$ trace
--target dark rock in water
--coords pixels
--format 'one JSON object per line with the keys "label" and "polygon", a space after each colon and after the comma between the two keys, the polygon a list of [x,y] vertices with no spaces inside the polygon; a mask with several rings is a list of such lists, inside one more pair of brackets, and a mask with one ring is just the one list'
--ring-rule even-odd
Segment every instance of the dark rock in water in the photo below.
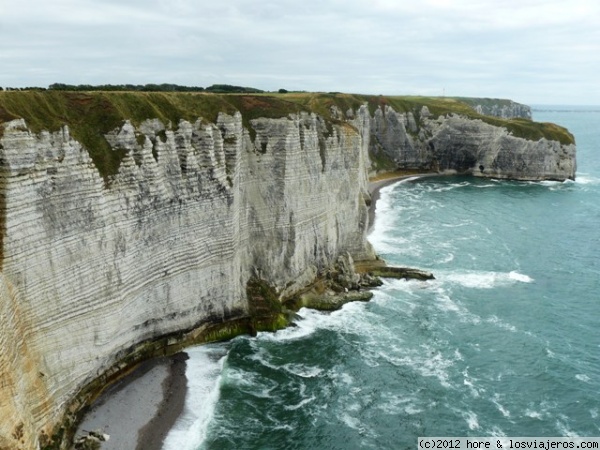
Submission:
{"label": "dark rock in water", "polygon": [[346,303],[357,301],[368,301],[373,297],[373,293],[369,291],[354,291],[338,294],[333,294],[330,292],[320,296],[307,296],[302,299],[303,306],[323,311],[332,311],[340,309]]}
{"label": "dark rock in water", "polygon": [[430,280],[435,279],[434,275],[430,272],[412,268],[384,266],[373,270],[371,274],[378,277],[386,278],[407,279],[426,280]]}
{"label": "dark rock in water", "polygon": [[388,266],[383,259],[376,258],[378,259],[367,261],[360,261],[356,263],[356,269],[361,275],[363,280],[371,280],[374,284],[370,285],[373,287],[378,286],[377,282],[381,283],[378,277],[385,278],[407,279],[428,280],[435,279],[434,275],[430,272],[414,268]]}
{"label": "dark rock in water", "polygon": [[370,273],[363,273],[365,274],[361,274],[361,279],[360,284],[361,288],[371,288],[378,287],[382,285],[383,285],[383,281],[377,276],[374,275]]}
{"label": "dark rock in water", "polygon": [[75,442],[74,449],[79,450],[97,450],[101,448],[101,443],[109,440],[110,436],[104,433],[100,430],[93,431],[89,431],[87,435],[78,438]]}

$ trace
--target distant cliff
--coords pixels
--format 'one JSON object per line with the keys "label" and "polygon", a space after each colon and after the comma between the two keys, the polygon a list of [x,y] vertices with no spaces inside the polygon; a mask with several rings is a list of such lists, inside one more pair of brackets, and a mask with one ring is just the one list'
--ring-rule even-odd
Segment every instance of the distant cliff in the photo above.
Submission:
{"label": "distant cliff", "polygon": [[[560,127],[552,124],[540,124],[522,119],[510,121],[509,125],[499,126],[492,123],[455,114],[434,116],[425,105],[418,111],[398,112],[387,106],[376,111],[371,122],[372,138],[370,142],[370,153],[375,160],[387,159],[389,164],[398,168],[425,171],[449,171],[477,176],[521,180],[559,180],[574,179],[576,170],[576,150],[573,138]],[[512,124],[523,128],[513,129]]]}
{"label": "distant cliff", "polygon": [[223,338],[239,333],[273,328],[285,322],[280,301],[291,297],[334,268],[340,260],[375,258],[367,238],[368,173],[394,169],[453,170],[477,175],[531,179],[567,179],[575,176],[575,148],[571,134],[557,126],[481,117],[466,104],[452,100],[329,95],[236,96],[196,94],[0,93],[0,223],[1,227],[0,320],[0,449],[54,448],[67,445],[65,427],[105,384],[137,361],[187,343]]}
{"label": "distant cliff", "polygon": [[521,118],[531,120],[532,116],[531,107],[523,104],[517,103],[511,100],[498,99],[466,98],[457,97],[456,99],[469,105],[479,114],[497,117],[505,119]]}

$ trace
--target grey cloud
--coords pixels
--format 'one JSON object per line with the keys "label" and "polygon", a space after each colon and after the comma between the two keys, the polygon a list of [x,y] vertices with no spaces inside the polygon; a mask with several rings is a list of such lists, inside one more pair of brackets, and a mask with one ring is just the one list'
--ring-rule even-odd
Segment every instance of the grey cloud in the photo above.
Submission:
{"label": "grey cloud", "polygon": [[[204,86],[220,82],[255,86],[267,90],[285,87],[289,89],[394,94],[501,96],[528,103],[600,103],[594,81],[600,67],[596,57],[600,49],[600,33],[597,29],[600,7],[593,1],[524,0],[486,1],[476,0],[424,0],[418,3],[401,0],[345,0],[267,1],[233,0],[218,2],[183,0],[138,0],[122,1],[60,0],[53,2],[26,0],[0,11],[1,64],[0,86],[48,85],[53,82],[80,83],[128,83],[169,82]],[[596,93],[592,97],[584,89]]]}

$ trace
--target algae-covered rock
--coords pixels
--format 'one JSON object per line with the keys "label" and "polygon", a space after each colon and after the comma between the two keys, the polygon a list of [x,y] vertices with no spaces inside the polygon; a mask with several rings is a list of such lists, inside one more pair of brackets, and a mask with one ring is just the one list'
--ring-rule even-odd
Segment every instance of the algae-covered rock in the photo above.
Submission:
{"label": "algae-covered rock", "polygon": [[387,266],[376,269],[371,272],[372,275],[384,278],[409,279],[424,280],[422,281],[435,279],[434,275],[430,272],[418,269],[403,267],[397,267]]}
{"label": "algae-covered rock", "polygon": [[373,293],[369,291],[354,291],[352,292],[346,292],[337,294],[331,293],[318,296],[308,295],[302,298],[302,306],[323,311],[332,311],[340,309],[346,303],[357,301],[369,301],[373,297]]}

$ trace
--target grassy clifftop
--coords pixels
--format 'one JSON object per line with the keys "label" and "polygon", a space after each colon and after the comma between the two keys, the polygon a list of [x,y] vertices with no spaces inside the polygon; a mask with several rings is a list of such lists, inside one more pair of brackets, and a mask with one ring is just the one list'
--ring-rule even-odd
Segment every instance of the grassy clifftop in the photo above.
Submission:
{"label": "grassy clifftop", "polygon": [[435,117],[455,113],[506,128],[516,136],[537,141],[543,137],[566,144],[574,144],[574,138],[567,130],[554,124],[539,123],[524,119],[506,120],[477,114],[468,104],[458,99],[434,97],[393,97],[344,94],[302,93],[270,94],[226,94],[162,92],[113,92],[11,91],[0,93],[0,123],[23,117],[34,132],[43,130],[56,131],[63,125],[69,125],[72,135],[86,147],[103,176],[108,177],[117,172],[122,155],[110,149],[103,135],[119,127],[127,118],[137,125],[148,118],[157,118],[166,123],[170,122],[175,126],[182,119],[194,122],[199,116],[214,123],[219,112],[231,113],[241,111],[245,126],[249,126],[249,120],[260,117],[276,118],[303,111],[314,112],[329,120],[336,121],[331,116],[331,107],[336,106],[344,112],[351,108],[356,109],[366,103],[372,114],[378,107],[388,105],[400,112],[418,112],[425,105]]}

